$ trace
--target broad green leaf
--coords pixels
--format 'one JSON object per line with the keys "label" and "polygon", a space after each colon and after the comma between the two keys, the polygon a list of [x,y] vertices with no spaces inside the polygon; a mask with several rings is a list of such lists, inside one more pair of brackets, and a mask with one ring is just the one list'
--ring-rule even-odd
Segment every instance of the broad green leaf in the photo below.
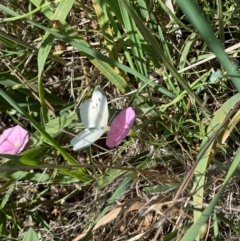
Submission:
{"label": "broad green leaf", "polygon": [[37,233],[35,232],[33,228],[29,228],[28,232],[27,232],[22,240],[23,241],[39,241]]}

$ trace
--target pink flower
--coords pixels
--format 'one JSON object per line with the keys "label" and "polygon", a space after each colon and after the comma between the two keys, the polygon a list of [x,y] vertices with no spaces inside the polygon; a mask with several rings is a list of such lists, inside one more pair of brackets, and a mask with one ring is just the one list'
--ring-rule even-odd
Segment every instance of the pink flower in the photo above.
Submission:
{"label": "pink flower", "polygon": [[6,129],[0,136],[0,153],[5,154],[17,154],[21,152],[24,148],[27,143],[29,138],[28,134],[29,133],[20,126],[18,124],[17,126],[10,128]]}
{"label": "pink flower", "polygon": [[127,107],[129,108],[125,109],[116,116],[113,120],[110,126],[110,129],[107,135],[106,144],[108,147],[112,148],[119,145],[122,141],[124,139],[125,139],[129,132],[132,125],[133,125],[135,118],[135,113],[132,107]]}

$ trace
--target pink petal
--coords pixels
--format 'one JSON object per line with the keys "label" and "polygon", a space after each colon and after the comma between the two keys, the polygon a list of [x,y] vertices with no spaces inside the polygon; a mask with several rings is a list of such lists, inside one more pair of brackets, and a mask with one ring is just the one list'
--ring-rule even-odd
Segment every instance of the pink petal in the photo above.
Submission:
{"label": "pink petal", "polygon": [[107,135],[106,144],[108,147],[112,148],[115,146],[119,145],[122,141],[124,139],[125,139],[129,132],[132,125],[133,125],[135,118],[135,113],[131,106],[130,108],[125,109],[116,116],[112,122],[110,126],[110,129]]}
{"label": "pink petal", "polygon": [[131,108],[133,107],[128,107],[126,110],[125,108],[126,114],[125,113],[126,121],[128,124],[128,126],[132,126],[135,120],[135,111]]}
{"label": "pink petal", "polygon": [[0,137],[0,153],[7,154],[15,154],[19,153],[23,150],[29,139],[28,132],[21,127],[22,126],[17,125],[17,126],[10,128],[6,129],[2,134]]}
{"label": "pink petal", "polygon": [[5,142],[1,144],[0,149],[0,153],[5,154],[16,154],[18,153],[18,149],[13,146],[12,143],[11,143],[7,141],[5,141]]}

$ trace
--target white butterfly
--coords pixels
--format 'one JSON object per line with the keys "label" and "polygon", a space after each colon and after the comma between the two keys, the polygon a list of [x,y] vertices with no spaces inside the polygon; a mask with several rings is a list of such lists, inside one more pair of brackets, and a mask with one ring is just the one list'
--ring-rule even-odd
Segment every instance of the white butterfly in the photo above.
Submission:
{"label": "white butterfly", "polygon": [[105,94],[103,90],[98,86],[94,89],[91,100],[88,100],[83,103],[80,108],[80,114],[82,122],[86,129],[85,129],[72,139],[70,143],[73,147],[73,151],[78,151],[83,149],[89,146],[103,135],[106,130],[106,125],[107,127],[109,113],[108,112],[107,99]]}

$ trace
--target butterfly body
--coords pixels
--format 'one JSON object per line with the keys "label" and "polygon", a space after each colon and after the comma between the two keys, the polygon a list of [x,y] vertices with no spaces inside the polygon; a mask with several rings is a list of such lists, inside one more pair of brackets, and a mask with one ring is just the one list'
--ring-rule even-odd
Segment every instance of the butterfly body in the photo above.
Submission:
{"label": "butterfly body", "polygon": [[105,133],[108,120],[108,112],[107,99],[105,94],[103,90],[98,86],[94,89],[93,94],[91,100],[88,100],[83,103],[80,108],[80,114],[82,122],[85,127],[85,129],[72,139],[70,144],[73,146],[73,151],[78,151],[83,149],[89,146],[98,139]]}

